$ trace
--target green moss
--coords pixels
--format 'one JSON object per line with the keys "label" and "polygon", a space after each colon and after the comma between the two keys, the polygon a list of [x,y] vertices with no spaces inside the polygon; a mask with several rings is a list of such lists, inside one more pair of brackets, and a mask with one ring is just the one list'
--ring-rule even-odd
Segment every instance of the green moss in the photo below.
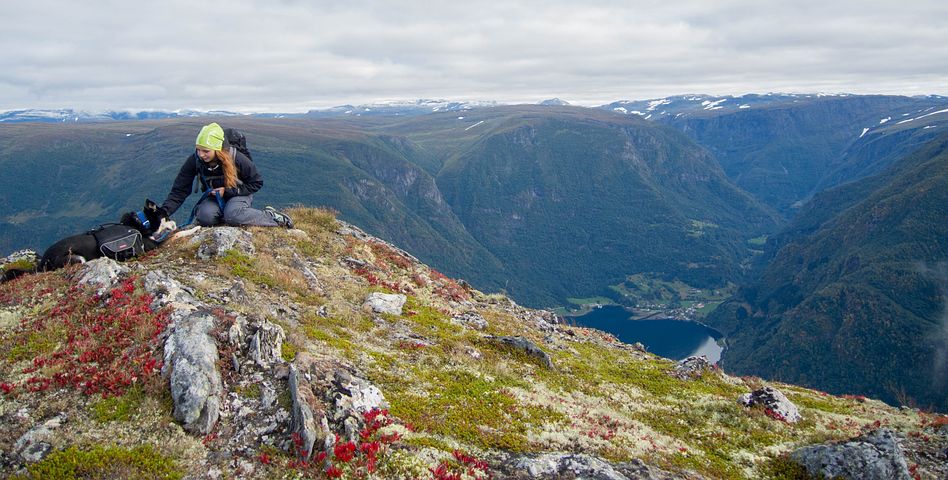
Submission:
{"label": "green moss", "polygon": [[292,404],[293,406],[292,396],[288,388],[279,389],[277,400],[279,406],[288,411],[292,411]]}
{"label": "green moss", "polygon": [[455,449],[446,442],[438,438],[431,436],[416,436],[404,440],[404,443],[410,445],[425,448],[431,448],[447,452],[451,452]]}
{"label": "green moss", "polygon": [[415,369],[414,376],[425,381],[429,386],[427,394],[412,393],[395,390],[386,392],[386,397],[390,399],[392,413],[421,431],[452,438],[482,448],[495,448],[521,452],[530,450],[526,435],[532,425],[546,423],[545,410],[524,408],[506,389],[515,386],[526,386],[510,378],[488,378],[458,369],[447,369],[441,368]]}
{"label": "green moss", "polygon": [[41,461],[28,467],[28,473],[24,476],[15,478],[44,480],[73,479],[147,478],[158,479],[178,479],[183,477],[183,472],[172,459],[162,455],[151,445],[142,445],[131,449],[115,446],[97,446],[87,449],[80,449],[74,446],[51,454]]}
{"label": "green moss", "polygon": [[854,413],[853,404],[844,400],[834,397],[827,396],[825,397],[817,397],[811,392],[797,392],[792,389],[784,389],[789,400],[798,406],[807,409],[812,409],[826,412],[846,415]]}
{"label": "green moss", "polygon": [[17,261],[5,264],[0,267],[0,271],[5,271],[14,269],[31,271],[36,265],[31,261],[26,259],[22,259]]}
{"label": "green moss", "polygon": [[276,283],[273,278],[260,272],[254,259],[234,249],[226,251],[218,260],[218,262],[229,267],[231,274],[248,280],[254,283],[267,285],[269,287],[274,287]]}
{"label": "green moss", "polygon": [[134,414],[138,412],[145,398],[144,394],[140,386],[132,386],[124,395],[100,400],[96,402],[92,405],[92,413],[97,422],[104,423],[115,421],[119,421],[126,422],[131,420]]}
{"label": "green moss", "polygon": [[253,399],[259,399],[262,395],[260,385],[256,383],[236,387],[236,391],[240,396]]}
{"label": "green moss", "polygon": [[298,352],[298,348],[295,344],[288,342],[283,342],[281,350],[281,356],[283,360],[287,362],[291,362],[295,359]]}
{"label": "green moss", "polygon": [[39,356],[48,354],[56,350],[60,343],[66,340],[67,331],[65,327],[57,322],[46,323],[44,328],[31,331],[26,335],[25,339],[20,339],[9,351],[6,356],[8,361],[12,362],[16,362],[24,360],[30,360]]}
{"label": "green moss", "polygon": [[571,346],[578,353],[554,352],[553,361],[562,372],[537,372],[548,384],[568,391],[578,389],[595,395],[603,384],[630,385],[660,397],[673,396],[677,398],[694,388],[689,383],[670,376],[667,372],[672,366],[667,360],[637,359],[620,350],[590,343],[579,342]]}
{"label": "green moss", "polygon": [[823,480],[825,477],[821,475],[813,476],[809,474],[805,467],[784,455],[779,457],[774,458],[765,463],[760,469],[761,478],[772,480]]}

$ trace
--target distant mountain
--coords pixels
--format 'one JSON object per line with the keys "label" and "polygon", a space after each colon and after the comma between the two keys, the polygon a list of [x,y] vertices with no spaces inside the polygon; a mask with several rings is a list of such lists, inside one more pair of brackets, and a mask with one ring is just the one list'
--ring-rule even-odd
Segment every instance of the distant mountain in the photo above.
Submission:
{"label": "distant mountain", "polygon": [[113,111],[93,112],[69,109],[48,110],[36,109],[12,110],[0,113],[0,122],[10,123],[31,122],[39,122],[80,123],[131,120],[149,120],[219,116],[250,116],[262,118],[323,118],[349,116],[413,116],[441,112],[461,112],[473,109],[496,106],[497,102],[481,101],[462,102],[456,101],[423,99],[414,101],[395,101],[356,106],[345,105],[319,110],[311,110],[305,113],[249,113],[245,114],[223,111],[176,110],[172,111]]}
{"label": "distant mountain", "polygon": [[569,102],[562,100],[558,98],[554,98],[550,99],[544,100],[538,103],[538,105],[549,106],[569,106],[570,104]]}
{"label": "distant mountain", "polygon": [[141,111],[137,112],[125,111],[115,111],[93,112],[65,109],[54,110],[26,109],[0,112],[0,122],[7,123],[36,122],[81,123],[132,120],[152,120],[174,118],[189,118],[209,116],[236,116],[241,114],[225,111],[205,111],[187,110],[165,111]]}
{"label": "distant mountain", "polygon": [[667,124],[680,130],[712,152],[730,179],[737,185],[789,218],[814,193],[880,171],[900,157],[948,129],[948,98],[937,96],[916,97],[886,96],[769,94],[734,97],[717,97],[694,95],[633,102],[616,102],[602,108]]}
{"label": "distant mountain", "polygon": [[[567,298],[601,295],[633,273],[649,273],[702,286],[721,286],[742,278],[742,265],[752,253],[745,241],[778,228],[777,217],[730,183],[709,155],[680,133],[654,123],[588,108],[544,106],[482,108],[417,116],[346,117],[319,119],[264,119],[244,116],[219,118],[222,123],[244,130],[266,184],[255,200],[258,205],[325,205],[340,211],[340,216],[379,236],[398,242],[418,257],[451,275],[462,275],[486,290],[504,289],[527,306],[562,306]],[[6,174],[0,180],[0,203],[11,206],[0,218],[0,249],[7,251],[29,246],[41,250],[56,239],[117,218],[123,210],[139,209],[145,196],[162,201],[182,161],[190,152],[194,133],[206,120],[170,120],[69,125],[11,124],[0,131],[0,165]],[[186,219],[188,203],[177,217]]]}
{"label": "distant mountain", "polygon": [[723,363],[728,370],[796,382],[838,393],[856,393],[943,410],[948,409],[948,336],[948,319],[945,314],[948,303],[948,221],[948,135],[942,135],[880,174],[818,194],[783,233],[768,241],[772,260],[758,282],[742,290],[739,295],[715,311],[707,321],[723,331],[729,340]]}

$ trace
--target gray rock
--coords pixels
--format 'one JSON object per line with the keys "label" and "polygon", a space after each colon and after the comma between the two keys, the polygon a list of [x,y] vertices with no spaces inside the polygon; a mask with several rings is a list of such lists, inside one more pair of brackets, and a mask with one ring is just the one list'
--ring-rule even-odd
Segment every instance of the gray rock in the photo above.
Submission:
{"label": "gray rock", "polygon": [[334,438],[324,415],[317,411],[314,412],[313,406],[318,404],[309,382],[295,365],[290,365],[289,372],[289,388],[292,401],[291,424],[291,432],[298,435],[302,443],[298,448],[307,453],[306,460],[314,454],[313,449],[317,442],[325,449]]}
{"label": "gray rock", "polygon": [[389,406],[381,391],[367,380],[357,377],[341,370],[337,370],[334,374],[335,404],[336,408],[334,419],[340,419],[351,415],[361,418],[361,414],[377,409],[387,409]]}
{"label": "gray rock", "polygon": [[225,296],[231,301],[242,304],[249,304],[251,301],[250,297],[246,290],[243,280],[238,280],[225,292]]}
{"label": "gray rock", "polygon": [[407,296],[400,294],[387,294],[378,292],[374,292],[367,297],[364,303],[364,307],[369,308],[374,312],[387,314],[398,315],[402,315],[402,308],[407,300]]}
{"label": "gray rock", "polygon": [[542,365],[550,369],[554,368],[551,357],[544,351],[531,341],[523,337],[493,336],[487,336],[485,338],[508,346],[517,350],[524,351],[526,354],[539,360]]}
{"label": "gray rock", "polygon": [[255,249],[252,242],[252,234],[248,231],[236,227],[224,226],[219,227],[203,229],[190,240],[191,245],[199,244],[197,255],[198,259],[207,260],[216,257],[224,256],[228,250],[236,250],[241,253],[251,256],[255,254]]}
{"label": "gray rock", "polygon": [[273,363],[282,361],[282,344],[285,340],[286,336],[282,327],[264,319],[251,338],[248,350],[249,357],[258,365],[265,368]]}
{"label": "gray rock", "polygon": [[276,405],[277,399],[277,393],[275,389],[268,383],[261,384],[261,388],[260,405],[262,409],[266,410],[271,408]]}
{"label": "gray rock", "polygon": [[175,329],[165,342],[165,368],[163,373],[169,374],[172,397],[174,404],[174,418],[183,424],[185,429],[194,434],[206,434],[211,431],[219,418],[222,388],[221,378],[217,368],[218,352],[215,340],[210,334],[215,325],[215,317],[208,312],[198,310],[187,314],[176,313]]}
{"label": "gray rock", "polygon": [[302,273],[310,288],[315,293],[320,295],[324,292],[321,283],[318,278],[309,267],[305,259],[298,254],[294,252],[293,257],[293,265]]}
{"label": "gray rock", "polygon": [[488,323],[484,317],[475,311],[468,311],[451,318],[453,322],[462,325],[464,325],[477,330],[482,330],[487,329]]}
{"label": "gray rock", "polygon": [[519,470],[527,474],[529,478],[571,478],[597,480],[630,480],[626,476],[618,471],[610,464],[600,459],[584,454],[545,454],[533,457],[523,457],[515,459],[511,464],[513,470]]}
{"label": "gray rock", "polygon": [[712,371],[713,367],[705,356],[692,356],[678,362],[672,375],[683,380],[700,378],[703,373],[707,371]]}
{"label": "gray rock", "polygon": [[805,467],[810,475],[822,475],[826,478],[842,478],[856,480],[911,480],[904,455],[895,433],[887,429],[881,429],[843,443],[806,446],[793,452],[790,457]]}
{"label": "gray rock", "polygon": [[768,386],[748,394],[743,395],[737,400],[743,405],[748,407],[756,405],[762,406],[788,423],[795,423],[802,419],[797,407],[780,391],[772,387]]}
{"label": "gray rock", "polygon": [[114,286],[119,277],[126,275],[130,270],[126,267],[111,259],[106,257],[102,257],[87,262],[83,264],[79,273],[80,277],[78,283],[80,286],[89,285],[96,287],[98,295],[103,295]]}
{"label": "gray rock", "polygon": [[171,305],[177,310],[194,310],[199,302],[194,297],[188,289],[165,273],[159,270],[148,271],[144,278],[144,287],[147,292],[153,295],[154,300],[151,306],[156,311],[164,306]]}
{"label": "gray rock", "polygon": [[54,438],[54,431],[60,428],[66,420],[65,416],[60,414],[34,427],[22,435],[14,444],[14,452],[23,460],[27,462],[36,462],[41,460],[51,452],[52,448],[50,441]]}
{"label": "gray rock", "polygon": [[11,263],[22,261],[26,261],[36,265],[39,260],[39,256],[34,250],[28,249],[23,249],[14,252],[0,260],[0,266]]}

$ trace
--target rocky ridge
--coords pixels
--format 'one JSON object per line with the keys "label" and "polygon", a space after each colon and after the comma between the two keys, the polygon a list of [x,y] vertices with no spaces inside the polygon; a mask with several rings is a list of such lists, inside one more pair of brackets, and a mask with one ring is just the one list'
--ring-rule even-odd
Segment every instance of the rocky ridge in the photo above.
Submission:
{"label": "rocky ridge", "polygon": [[[407,253],[319,210],[293,210],[299,230],[213,228],[174,241],[154,253],[124,265],[100,259],[72,269],[28,276],[0,286],[0,419],[6,427],[0,438],[0,473],[26,478],[55,478],[55,472],[87,477],[132,476],[163,478],[590,478],[600,479],[763,478],[788,474],[875,478],[945,478],[948,455],[947,418],[859,397],[841,398],[793,386],[730,376],[694,358],[677,364],[620,342],[604,332],[565,325],[552,313],[522,308],[501,295],[487,295],[437,273]],[[865,450],[862,461],[841,462]]]}

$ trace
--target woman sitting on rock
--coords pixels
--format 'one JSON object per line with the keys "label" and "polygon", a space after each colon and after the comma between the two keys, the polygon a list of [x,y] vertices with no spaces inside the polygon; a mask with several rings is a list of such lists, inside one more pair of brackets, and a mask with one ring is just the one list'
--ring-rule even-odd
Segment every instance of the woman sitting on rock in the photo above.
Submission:
{"label": "woman sitting on rock", "polygon": [[269,207],[262,211],[251,207],[253,196],[263,185],[263,181],[253,162],[241,152],[225,144],[224,130],[215,122],[202,128],[196,139],[196,150],[184,162],[162,207],[169,216],[175,212],[190,194],[195,177],[199,178],[205,194],[195,208],[194,218],[200,226],[212,226],[222,224],[237,226],[278,226],[294,228],[290,217]]}

